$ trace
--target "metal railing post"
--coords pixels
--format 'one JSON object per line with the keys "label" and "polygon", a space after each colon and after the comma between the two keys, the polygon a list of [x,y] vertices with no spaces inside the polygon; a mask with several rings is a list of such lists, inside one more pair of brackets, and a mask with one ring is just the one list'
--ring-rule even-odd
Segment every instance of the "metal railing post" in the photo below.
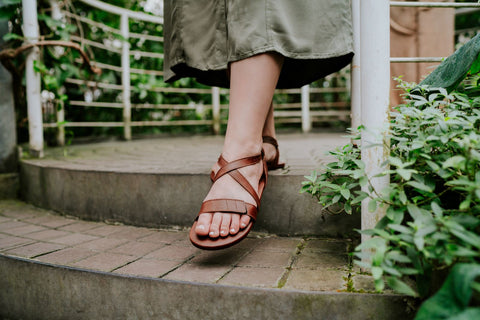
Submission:
{"label": "metal railing post", "polygon": [[[39,60],[39,47],[33,47],[29,52],[26,58],[26,62],[25,66],[27,111],[28,115],[29,131],[29,150],[32,155],[36,157],[43,157],[43,149],[44,145],[43,132],[43,125],[41,99],[41,81],[40,74],[34,70],[34,62]],[[39,36],[39,32],[37,12],[37,0],[22,0],[23,28],[26,44],[37,43]]]}
{"label": "metal railing post", "polygon": [[221,123],[220,116],[220,92],[219,87],[212,87],[212,113],[213,131],[216,136],[220,133],[220,127]]}
{"label": "metal railing post", "polygon": [[360,0],[352,0],[352,15],[353,37],[354,56],[352,60],[351,67],[351,128],[356,131],[361,124],[361,82],[360,63],[361,59],[360,40],[360,26],[361,28],[360,19]]}
{"label": "metal railing post", "polygon": [[122,52],[122,57],[121,62],[122,68],[123,106],[124,138],[126,140],[131,140],[131,110],[130,79],[130,66],[129,37],[129,16],[125,13],[121,15],[121,24],[120,28],[123,39]]}
{"label": "metal railing post", "polygon": [[302,113],[301,111],[302,119],[302,131],[305,133],[310,132],[312,127],[312,124],[310,112],[310,95],[309,93],[310,89],[309,85],[306,85],[301,88],[301,103]]}
{"label": "metal railing post", "polygon": [[58,106],[54,106],[56,107],[57,128],[57,143],[60,147],[65,145],[65,120],[64,103],[63,101],[59,101]]}
{"label": "metal railing post", "polygon": [[[361,76],[361,101],[362,123],[366,129],[362,130],[361,151],[361,157],[365,164],[366,174],[372,184],[377,193],[389,184],[389,176],[379,177],[373,177],[386,169],[383,165],[389,154],[388,142],[386,136],[388,129],[389,95],[390,85],[390,7],[388,1],[368,0],[361,0],[360,13],[361,24],[360,28]],[[373,228],[385,213],[386,207],[379,207],[373,212],[369,212],[368,205],[371,198],[367,198],[362,202],[361,225],[362,230]],[[376,195],[369,193],[368,186],[362,189],[373,197]],[[362,235],[362,240],[369,238]]]}

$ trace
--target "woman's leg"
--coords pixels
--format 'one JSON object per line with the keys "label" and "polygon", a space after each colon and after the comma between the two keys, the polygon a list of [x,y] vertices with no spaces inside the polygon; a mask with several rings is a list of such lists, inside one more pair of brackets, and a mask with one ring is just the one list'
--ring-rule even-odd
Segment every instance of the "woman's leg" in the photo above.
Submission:
{"label": "woman's leg", "polygon": [[[262,136],[268,136],[272,137],[276,139],[276,136],[274,122],[274,117],[273,102],[272,104],[271,102],[270,107],[264,126],[262,134]],[[265,160],[270,161],[274,159],[276,155],[276,149],[272,144],[268,143],[263,143],[263,147],[265,154]]]}
{"label": "woman's leg", "polygon": [[[283,57],[273,53],[266,53],[250,57],[230,64],[230,96],[229,117],[223,150],[222,154],[225,160],[229,161],[260,154],[262,147],[262,135],[274,92],[283,62]],[[234,214],[217,212],[213,214],[205,213],[200,215],[195,231],[200,235],[204,236],[208,235],[213,238],[230,234],[235,234],[249,223],[249,217],[245,215],[240,218],[239,214]],[[205,200],[226,198],[242,200],[255,205],[254,199],[236,182],[228,174],[215,181]],[[258,184],[263,168],[263,162],[254,165],[238,169],[256,190],[258,190]],[[214,167],[215,172],[218,167]]]}

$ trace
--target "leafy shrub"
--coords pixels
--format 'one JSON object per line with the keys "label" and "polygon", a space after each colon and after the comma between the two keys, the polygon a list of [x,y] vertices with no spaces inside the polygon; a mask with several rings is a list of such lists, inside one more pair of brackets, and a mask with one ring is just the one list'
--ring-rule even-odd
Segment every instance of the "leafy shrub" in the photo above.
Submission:
{"label": "leafy shrub", "polygon": [[[441,292],[455,291],[460,287],[479,289],[480,285],[474,281],[480,267],[480,161],[480,129],[479,64],[478,53],[468,52],[475,61],[467,63],[463,60],[461,74],[451,74],[458,56],[445,62],[428,80],[437,79],[450,81],[452,91],[469,71],[471,75],[456,90],[449,93],[446,88],[411,84],[400,81],[400,86],[406,89],[405,103],[394,108],[390,114],[390,130],[388,136],[390,152],[387,162],[390,168],[381,174],[390,176],[390,184],[382,190],[375,190],[365,173],[365,164],[360,158],[361,146],[348,145],[331,152],[337,161],[329,163],[321,174],[314,172],[304,180],[301,192],[309,193],[316,197],[326,210],[338,206],[350,214],[359,211],[361,201],[369,197],[360,187],[368,188],[371,196],[368,207],[371,212],[379,206],[386,206],[386,214],[373,229],[360,231],[364,234],[373,236],[356,248],[357,263],[364,268],[370,269],[378,291],[382,291],[386,283],[399,293],[425,298],[432,294],[437,282],[431,279],[441,272],[446,273],[459,263],[468,264],[475,276],[456,278],[461,284],[452,285],[447,281]],[[479,310],[469,310],[469,298],[460,305],[468,315],[480,315]],[[434,306],[441,308],[438,304],[439,298],[434,298],[426,307],[429,311]],[[455,293],[444,297],[443,304],[450,303],[448,299],[455,299]],[[480,38],[476,37],[475,47],[480,43]],[[448,71],[446,76],[439,71]],[[358,140],[358,134],[352,137]]]}

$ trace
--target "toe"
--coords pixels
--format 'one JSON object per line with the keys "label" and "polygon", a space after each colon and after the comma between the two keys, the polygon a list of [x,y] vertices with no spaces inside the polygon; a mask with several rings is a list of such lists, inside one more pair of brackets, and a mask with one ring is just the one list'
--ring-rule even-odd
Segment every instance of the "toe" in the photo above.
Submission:
{"label": "toe", "polygon": [[209,233],[209,237],[214,238],[218,238],[220,234],[220,227],[222,220],[222,214],[219,212],[215,212],[217,213],[214,213],[211,223]]}
{"label": "toe", "polygon": [[250,221],[250,217],[246,215],[243,215],[240,219],[240,228],[243,229],[248,225]]}
{"label": "toe", "polygon": [[222,237],[226,237],[229,233],[230,226],[231,224],[231,220],[232,214],[230,214],[226,213],[222,215],[222,220],[220,228],[220,236]]}
{"label": "toe", "polygon": [[201,236],[205,236],[209,234],[210,226],[212,218],[212,214],[210,213],[202,213],[199,217],[197,221],[197,224],[195,230],[196,233]]}
{"label": "toe", "polygon": [[240,215],[236,214],[233,214],[231,218],[230,229],[229,231],[231,235],[233,235],[237,234],[240,228]]}

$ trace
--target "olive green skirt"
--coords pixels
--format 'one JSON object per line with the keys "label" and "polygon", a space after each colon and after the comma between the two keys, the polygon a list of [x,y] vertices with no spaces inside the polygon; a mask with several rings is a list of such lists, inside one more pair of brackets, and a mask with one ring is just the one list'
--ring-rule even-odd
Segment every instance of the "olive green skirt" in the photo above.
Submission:
{"label": "olive green skirt", "polygon": [[194,77],[201,83],[212,86],[229,87],[227,72],[228,64],[260,53],[277,52],[285,57],[277,88],[297,88],[337,71],[350,63],[352,56],[352,33],[350,0],[164,0],[164,78],[167,83],[186,77]]}

